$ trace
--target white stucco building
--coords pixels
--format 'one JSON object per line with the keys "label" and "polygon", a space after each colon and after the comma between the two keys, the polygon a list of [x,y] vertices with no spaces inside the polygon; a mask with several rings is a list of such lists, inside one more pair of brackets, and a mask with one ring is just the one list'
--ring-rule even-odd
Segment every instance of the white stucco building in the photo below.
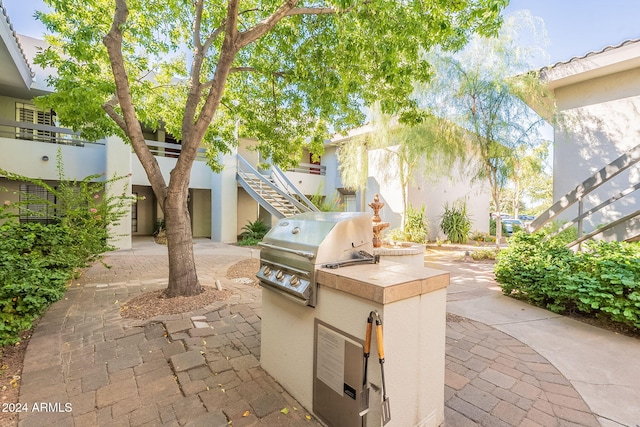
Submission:
{"label": "white stucco building", "polygon": [[[640,183],[640,67],[640,39],[629,41],[559,63],[543,69],[541,75],[555,96],[559,117],[555,126],[553,198],[556,203],[552,209],[556,212],[563,210],[565,205],[571,205],[557,219],[570,221],[579,215],[579,211],[587,213],[582,222],[585,235],[599,228],[621,221],[619,225],[606,232],[592,237],[622,240],[630,239],[640,231],[637,217],[633,217],[640,207],[640,199],[634,187]],[[608,202],[610,198],[616,198],[622,194],[621,198]],[[544,220],[551,215],[542,215]]]}
{"label": "white stucco building", "polygon": [[[54,185],[57,181],[56,155],[61,151],[66,179],[79,180],[93,174],[128,176],[126,186],[130,192],[140,198],[113,233],[115,247],[130,248],[132,236],[152,235],[158,221],[163,216],[142,166],[130,147],[116,136],[93,142],[83,141],[78,135],[58,126],[54,111],[41,111],[33,103],[33,98],[51,92],[45,78],[56,70],[45,70],[33,64],[33,58],[43,41],[15,34],[3,9],[0,18],[0,152],[0,168],[25,176],[42,179]],[[249,149],[256,141],[241,139],[235,152],[222,158],[225,168],[221,173],[214,173],[207,165],[203,154],[196,159],[190,177],[189,200],[193,236],[209,238],[221,242],[235,242],[247,223],[262,217],[268,224],[278,217],[307,209],[304,205],[304,196],[319,195],[331,198],[339,194],[342,210],[371,212],[367,205],[378,192],[387,205],[382,217],[394,227],[400,226],[402,206],[397,197],[400,193],[397,182],[379,182],[376,170],[371,170],[370,187],[360,194],[345,189],[341,183],[336,152],[339,146],[333,141],[328,141],[320,161],[316,163],[306,151],[298,167],[280,174],[275,167],[266,172],[256,170],[261,160],[258,153]],[[438,235],[437,227],[444,202],[464,197],[472,197],[469,205],[475,222],[474,229],[488,232],[488,196],[475,197],[482,193],[470,188],[467,182],[447,177],[437,183],[417,179],[409,190],[409,201],[416,209],[425,203],[434,235]],[[147,144],[156,158],[167,181],[181,149],[180,142],[162,130],[145,132]],[[8,180],[0,175],[0,187],[9,190],[0,195],[0,201],[13,203],[20,200],[20,192],[43,192],[39,188]],[[282,181],[273,188],[272,180]]]}

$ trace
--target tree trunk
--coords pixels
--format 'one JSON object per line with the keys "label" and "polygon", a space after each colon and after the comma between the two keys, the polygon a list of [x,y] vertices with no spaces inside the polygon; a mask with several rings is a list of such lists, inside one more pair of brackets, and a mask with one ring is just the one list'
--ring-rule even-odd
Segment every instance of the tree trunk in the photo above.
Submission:
{"label": "tree trunk", "polygon": [[170,191],[164,203],[164,211],[167,235],[169,270],[169,281],[166,293],[168,297],[197,295],[202,292],[202,288],[197,277],[193,246],[190,216],[187,203],[188,188],[177,192]]}

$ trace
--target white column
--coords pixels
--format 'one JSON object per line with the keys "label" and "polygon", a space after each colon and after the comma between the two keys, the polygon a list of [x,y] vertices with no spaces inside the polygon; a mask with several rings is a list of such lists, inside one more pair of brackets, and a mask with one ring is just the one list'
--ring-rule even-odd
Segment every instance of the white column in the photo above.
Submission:
{"label": "white column", "polygon": [[217,242],[232,243],[237,241],[237,208],[238,196],[236,176],[237,166],[236,150],[234,148],[232,153],[220,157],[224,165],[224,169],[219,173],[213,173],[211,180],[211,239]]}
{"label": "white column", "polygon": [[[105,179],[110,179],[116,176],[124,176],[127,177],[106,188],[107,196],[112,196],[121,195],[124,189],[125,194],[129,196],[132,194],[132,181],[131,177],[132,167],[132,152],[130,146],[118,137],[113,136],[106,139],[106,158]],[[124,216],[120,219],[119,224],[111,227],[109,243],[119,249],[129,249],[132,247],[131,236],[131,214],[129,209],[129,213]]]}

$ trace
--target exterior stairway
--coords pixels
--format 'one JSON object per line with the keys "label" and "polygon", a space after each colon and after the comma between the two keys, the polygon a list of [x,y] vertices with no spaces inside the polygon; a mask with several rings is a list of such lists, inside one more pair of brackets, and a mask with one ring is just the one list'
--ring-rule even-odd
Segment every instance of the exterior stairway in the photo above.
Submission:
{"label": "exterior stairway", "polygon": [[239,184],[244,188],[247,193],[272,215],[278,219],[295,215],[300,213],[312,211],[318,211],[318,208],[304,196],[277,166],[272,165],[269,174],[261,173],[252,166],[241,156],[237,153],[238,165],[236,179]]}
{"label": "exterior stairway", "polygon": [[621,173],[633,166],[640,163],[640,145],[637,145],[626,152],[583,182],[556,202],[547,210],[538,216],[528,227],[528,231],[533,232],[537,231],[564,212],[573,205],[578,204],[577,216],[563,225],[555,234],[577,224],[579,237],[567,246],[576,248],[581,243],[589,239],[594,239],[610,241],[640,241],[640,205],[630,198],[626,199],[634,208],[624,216],[600,227],[588,233],[583,233],[583,221],[604,208],[614,204],[640,189],[640,182],[633,183],[627,188],[615,194],[610,195],[611,197],[598,205],[586,211],[583,208],[583,199],[596,189],[605,184]]}

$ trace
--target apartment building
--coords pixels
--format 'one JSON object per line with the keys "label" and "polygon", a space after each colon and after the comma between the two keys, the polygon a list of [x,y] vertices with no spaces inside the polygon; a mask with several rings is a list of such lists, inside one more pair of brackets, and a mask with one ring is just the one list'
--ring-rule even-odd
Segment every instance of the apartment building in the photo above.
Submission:
{"label": "apartment building", "polygon": [[[77,134],[58,125],[55,112],[39,110],[33,103],[33,98],[51,92],[45,78],[56,70],[39,68],[32,60],[43,41],[16,34],[3,9],[0,18],[0,156],[0,168],[25,176],[40,178],[54,185],[59,178],[56,159],[59,151],[63,161],[65,178],[78,180],[97,173],[104,177],[127,176],[126,190],[140,199],[113,232],[115,247],[130,248],[132,237],[152,235],[163,215],[142,166],[129,146],[115,135],[98,141],[85,141]],[[246,224],[259,218],[271,223],[282,217],[317,209],[308,200],[311,195],[340,199],[339,209],[351,211],[369,211],[368,204],[378,192],[385,203],[384,220],[391,222],[391,228],[400,226],[402,207],[398,202],[398,182],[379,182],[375,167],[370,169],[370,184],[366,190],[357,193],[343,187],[340,177],[337,152],[343,140],[339,138],[325,143],[325,150],[318,162],[306,151],[297,167],[284,172],[273,166],[267,171],[258,167],[269,161],[250,149],[256,141],[241,139],[236,150],[221,159],[225,166],[221,173],[213,173],[206,163],[203,150],[196,160],[191,173],[188,204],[191,216],[193,236],[209,238],[221,242],[235,242]],[[409,190],[411,204],[416,207],[426,204],[434,237],[438,234],[437,226],[444,202],[466,198],[473,211],[474,230],[488,231],[489,196],[481,187],[470,185],[469,179],[459,174],[458,178],[445,177],[438,184],[417,179]],[[147,143],[158,162],[167,181],[182,147],[171,135],[161,130],[145,132]],[[45,197],[53,197],[43,189],[27,183],[12,182],[0,176],[0,187],[9,190],[0,194],[0,201],[17,202],[24,192],[33,192]],[[46,211],[40,220],[47,221]]]}

